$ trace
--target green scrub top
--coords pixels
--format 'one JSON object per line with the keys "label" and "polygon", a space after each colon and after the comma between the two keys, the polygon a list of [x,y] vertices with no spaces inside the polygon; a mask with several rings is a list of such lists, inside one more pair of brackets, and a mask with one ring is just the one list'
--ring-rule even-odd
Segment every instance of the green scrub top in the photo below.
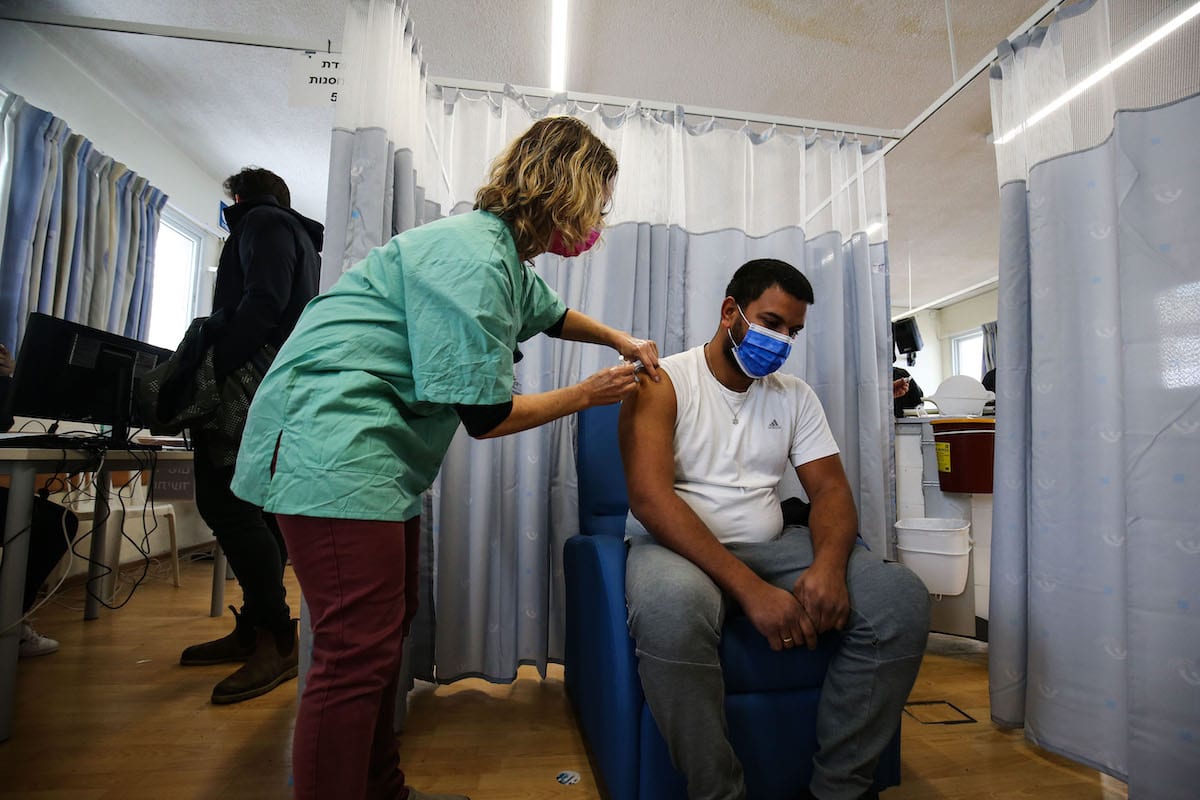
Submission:
{"label": "green scrub top", "polygon": [[327,292],[312,299],[259,388],[249,411],[232,487],[237,496],[275,513],[330,518],[400,521],[420,514],[421,495],[431,484],[460,421],[452,404],[491,405],[512,399],[513,355],[518,343],[554,325],[567,307],[534,271],[520,261],[507,223],[486,212],[476,211],[433,222],[404,232],[370,253]]}

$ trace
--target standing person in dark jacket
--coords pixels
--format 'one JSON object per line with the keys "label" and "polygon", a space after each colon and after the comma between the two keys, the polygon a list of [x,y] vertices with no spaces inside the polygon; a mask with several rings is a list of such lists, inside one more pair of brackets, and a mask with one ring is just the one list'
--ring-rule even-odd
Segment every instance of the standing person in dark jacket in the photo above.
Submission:
{"label": "standing person in dark jacket", "polygon": [[907,370],[893,366],[893,383],[894,417],[899,418],[904,416],[905,409],[914,408],[919,408],[923,405],[922,390]]}
{"label": "standing person in dark jacket", "polygon": [[[266,345],[276,351],[291,332],[304,307],[317,294],[323,226],[291,210],[289,188],[281,178],[268,170],[248,167],[225,181],[224,188],[235,204],[224,211],[230,234],[220,255],[214,290],[213,312],[205,331],[206,345],[212,347],[215,377],[220,381],[260,354]],[[179,663],[188,666],[244,661],[245,665],[215,686],[211,701],[216,704],[236,703],[265,693],[297,674],[298,657],[295,621],[291,618],[282,578],[287,548],[272,515],[232,494],[230,487],[235,467],[219,454],[218,444],[195,432],[195,480],[197,509],[214,533],[242,587],[244,602],[240,615],[235,609],[235,630],[221,639],[185,648]]]}

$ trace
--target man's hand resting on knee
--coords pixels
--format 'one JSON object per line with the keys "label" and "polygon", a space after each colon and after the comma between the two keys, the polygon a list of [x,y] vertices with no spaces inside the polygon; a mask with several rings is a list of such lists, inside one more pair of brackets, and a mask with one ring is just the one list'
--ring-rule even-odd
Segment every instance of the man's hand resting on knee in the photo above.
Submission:
{"label": "man's hand resting on knee", "polygon": [[802,645],[812,649],[816,646],[818,632],[810,616],[794,595],[760,580],[758,585],[748,596],[742,598],[743,609],[755,627],[767,640],[771,648],[776,651]]}
{"label": "man's hand resting on knee", "polygon": [[806,611],[814,624],[817,633],[823,633],[833,629],[843,630],[849,619],[850,606],[844,568],[840,571],[821,567],[815,564],[797,579],[792,591],[795,598]]}

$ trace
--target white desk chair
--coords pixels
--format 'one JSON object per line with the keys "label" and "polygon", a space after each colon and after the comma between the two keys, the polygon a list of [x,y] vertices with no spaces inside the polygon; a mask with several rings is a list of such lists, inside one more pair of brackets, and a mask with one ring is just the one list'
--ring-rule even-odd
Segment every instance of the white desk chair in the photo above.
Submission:
{"label": "white desk chair", "polygon": [[[109,602],[113,601],[116,589],[116,577],[119,564],[123,528],[125,520],[142,516],[150,510],[144,506],[130,506],[122,510],[118,504],[110,508],[107,533],[111,534],[106,540],[107,550],[105,561],[112,571],[103,581],[102,592]],[[210,617],[223,616],[225,581],[234,577],[221,547],[214,543],[214,557],[210,609]],[[157,503],[152,507],[157,516],[165,519],[170,539],[170,553],[174,586],[179,587],[181,583],[175,510],[171,504]],[[66,503],[79,519],[81,531],[85,531],[94,518],[94,509],[91,502],[83,503]],[[85,486],[90,483],[90,475],[84,475],[80,483]]]}
{"label": "white desk chair", "polygon": [[[110,508],[108,528],[106,563],[112,571],[105,577],[102,586],[102,592],[109,602],[114,602],[117,585],[117,573],[120,567],[120,558],[121,546],[124,537],[122,533],[125,521],[144,519],[143,525],[147,528],[154,528],[159,520],[165,520],[169,538],[169,555],[171,560],[173,583],[176,587],[181,586],[175,510],[171,504],[157,503],[152,506],[130,506],[123,509],[118,505]],[[135,532],[132,536],[137,539]]]}
{"label": "white desk chair", "polygon": [[[102,588],[110,603],[115,599],[116,581],[116,570],[119,566],[119,555],[122,538],[119,534],[126,518],[135,519],[150,510],[146,507],[136,506],[126,508],[123,513],[119,507],[111,510],[110,520],[117,525],[109,531],[112,535],[107,539],[108,551],[106,562],[115,571],[106,577]],[[225,582],[234,578],[220,544],[214,544],[213,556],[214,560],[210,607],[210,617],[223,616],[224,606]],[[155,504],[153,509],[157,516],[166,520],[170,541],[170,552],[173,574],[173,582],[176,587],[181,586],[175,511],[171,504]],[[88,510],[84,512],[76,512],[82,522],[85,514],[90,520],[92,512]]]}
{"label": "white desk chair", "polygon": [[[104,562],[110,571],[103,579],[100,593],[110,603],[115,600],[122,542],[125,520],[143,518],[148,514],[154,515],[142,524],[147,528],[156,530],[160,518],[165,520],[169,538],[169,555],[171,560],[173,584],[177,587],[181,586],[180,565],[178,551],[176,516],[173,506],[168,503],[156,503],[152,506],[138,505],[121,506],[118,496],[121,488],[114,486],[110,491],[109,518],[105,521],[106,547]],[[78,518],[81,532],[85,532],[95,524],[94,504],[90,499],[69,501],[64,498],[65,504]],[[73,490],[86,489],[91,485],[92,476],[89,472],[67,478]]]}

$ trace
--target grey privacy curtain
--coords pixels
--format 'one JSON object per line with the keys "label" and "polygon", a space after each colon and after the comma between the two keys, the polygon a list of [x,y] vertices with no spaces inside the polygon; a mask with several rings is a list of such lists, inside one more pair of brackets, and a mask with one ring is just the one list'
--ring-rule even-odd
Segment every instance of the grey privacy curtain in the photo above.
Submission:
{"label": "grey privacy curtain", "polygon": [[21,96],[0,90],[0,289],[0,340],[15,351],[29,312],[37,311],[142,340],[148,331],[155,245],[159,218],[167,196],[120,163],[94,149],[90,141],[69,129],[65,121],[27,103]]}
{"label": "grey privacy curtain", "polygon": [[[1200,124],[1196,53],[1200,32],[1192,21],[1186,38],[1171,40],[1128,66],[1148,73],[1117,73],[1101,94],[1030,127],[1031,140],[1012,136],[997,154],[1002,179],[996,442],[989,663],[992,718],[1001,725],[1024,726],[1027,739],[1129,782],[1129,798],[1194,798],[1200,769],[1200,432],[1200,164],[1195,143]],[[1049,100],[1097,67],[1079,60],[1100,33],[1118,30],[1126,47],[1172,16],[1150,13],[1136,26],[1137,11],[1117,4],[1088,3],[1028,39],[1005,46],[993,77],[993,112],[997,133],[1016,130]],[[1181,98],[1145,97],[1148,86],[1162,92],[1167,73],[1193,90]],[[1119,110],[1144,102],[1145,110]]]}
{"label": "grey privacy curtain", "polygon": [[982,359],[982,368],[981,375],[985,375],[996,366],[997,322],[992,322],[984,323],[981,328],[983,338]]}
{"label": "grey privacy curtain", "polygon": [[327,289],[347,270],[363,258],[370,249],[386,242],[392,235],[440,216],[438,208],[426,206],[423,182],[432,176],[418,172],[426,161],[425,68],[405,3],[394,0],[350,0],[347,7],[343,51],[344,86],[340,86],[332,138],[321,281],[321,289]]}
{"label": "grey privacy curtain", "polygon": [[[712,119],[691,120],[683,113],[579,105],[560,97],[550,102],[507,92],[461,92],[426,86],[419,46],[403,4],[390,0],[351,0],[346,37],[348,83],[339,99],[332,157],[323,282],[325,286],[392,234],[441,215],[469,209],[490,161],[537,118],[549,114],[578,115],[616,151],[621,167],[609,226],[597,247],[577,260],[541,255],[533,266],[572,307],[637,336],[654,338],[667,355],[711,337],[726,283],[736,268],[752,257],[771,256],[790,261],[810,276],[819,298],[787,369],[811,382],[824,403],[859,503],[863,536],[879,552],[887,552],[891,522],[889,442],[891,412],[884,175],[877,141],[720,126]],[[460,431],[426,500],[423,518],[421,608],[405,647],[408,676],[444,681],[472,675],[508,682],[523,662],[543,667],[563,654],[562,541],[578,532],[572,418],[504,439],[476,442]],[[567,385],[616,362],[612,350],[538,337],[524,343],[515,375],[519,391],[531,393]]]}

